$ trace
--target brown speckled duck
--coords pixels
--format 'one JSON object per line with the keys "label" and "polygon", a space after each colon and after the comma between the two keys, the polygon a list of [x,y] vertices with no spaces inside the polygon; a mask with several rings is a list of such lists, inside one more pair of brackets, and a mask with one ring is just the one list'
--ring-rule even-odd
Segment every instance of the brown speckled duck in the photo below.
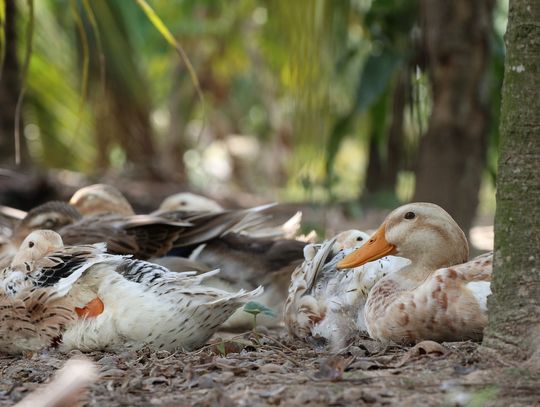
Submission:
{"label": "brown speckled duck", "polygon": [[487,297],[490,293],[490,285],[492,265],[492,252],[468,261],[468,244],[464,233],[450,215],[439,206],[429,203],[411,203],[398,208],[389,214],[383,223],[367,243],[343,259],[338,265],[339,270],[360,266],[391,254],[408,258],[412,263],[396,272],[383,278],[370,290],[365,309],[365,321],[370,336],[376,339],[401,343],[413,343],[423,340],[445,341],[478,340],[482,338],[483,330],[487,322]]}

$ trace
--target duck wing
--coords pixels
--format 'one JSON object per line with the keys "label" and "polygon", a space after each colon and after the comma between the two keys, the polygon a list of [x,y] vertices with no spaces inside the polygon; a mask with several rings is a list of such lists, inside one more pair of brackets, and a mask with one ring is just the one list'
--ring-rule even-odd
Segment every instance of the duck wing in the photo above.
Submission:
{"label": "duck wing", "polygon": [[255,238],[244,234],[231,233],[207,243],[196,259],[212,267],[221,269],[220,278],[233,283],[241,281],[252,283],[255,287],[267,280],[271,281],[276,276],[283,273],[290,275],[295,267],[302,261],[304,248],[306,243],[288,239],[276,240],[265,238]]}
{"label": "duck wing", "polygon": [[83,274],[87,270],[95,264],[107,258],[105,251],[105,244],[97,244],[95,245],[87,245],[66,247],[34,261],[27,261],[10,266],[3,271],[1,285],[4,293],[9,296],[20,297],[30,290],[38,288],[48,288],[58,298],[65,296],[74,284]]}
{"label": "duck wing", "polygon": [[379,282],[370,294],[368,309],[366,313],[366,321],[371,336],[377,339],[394,341],[404,343],[411,343],[428,339],[437,341],[480,340],[487,321],[487,296],[491,293],[490,286],[491,267],[492,262],[490,253],[478,257],[469,262],[435,271],[428,279],[416,288],[399,292],[397,283],[390,279]]}
{"label": "duck wing", "polygon": [[90,244],[100,242],[106,242],[108,251],[114,254],[131,254],[138,258],[143,259],[162,256],[171,249],[180,232],[190,225],[185,222],[171,221],[159,217],[147,215],[136,215],[129,217],[124,217],[116,215],[103,215],[99,216],[86,217],[76,223],[62,228],[59,232],[64,242],[71,245],[78,244]]}

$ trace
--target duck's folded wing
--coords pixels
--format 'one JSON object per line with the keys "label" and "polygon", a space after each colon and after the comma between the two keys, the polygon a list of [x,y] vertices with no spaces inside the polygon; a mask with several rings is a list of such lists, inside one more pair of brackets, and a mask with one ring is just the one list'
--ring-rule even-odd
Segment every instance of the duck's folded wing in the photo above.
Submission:
{"label": "duck's folded wing", "polygon": [[60,250],[31,263],[24,263],[24,266],[31,269],[30,275],[35,287],[43,288],[49,287],[57,298],[62,297],[67,294],[75,282],[90,268],[97,263],[116,257],[105,254],[105,243],[91,245],[85,245],[66,247]]}
{"label": "duck's folded wing", "polygon": [[[490,292],[489,287],[489,281],[474,281],[470,279],[472,271],[471,265],[464,264],[438,270],[415,290],[396,292],[391,296],[385,298],[384,291],[395,291],[395,287],[386,287],[385,284],[396,284],[390,281],[378,285],[370,295],[371,309],[369,328],[371,335],[376,338],[410,343],[426,339],[441,341],[468,340],[479,340],[482,336],[483,329],[487,322],[486,299]],[[485,277],[485,270],[480,275]]]}
{"label": "duck's folded wing", "polygon": [[86,218],[75,224],[64,227],[60,233],[64,242],[68,244],[88,244],[100,242],[106,242],[108,251],[115,254],[131,254],[140,259],[163,256],[173,247],[173,243],[181,232],[190,225],[190,223],[167,220],[160,217],[147,215],[137,215],[129,217],[123,217],[115,215],[106,215]]}
{"label": "duck's folded wing", "polygon": [[200,261],[212,267],[223,269],[220,278],[232,282],[244,281],[256,286],[280,273],[290,274],[293,269],[303,260],[303,250],[306,244],[295,240],[274,240],[263,238],[255,238],[248,235],[234,233],[230,233],[222,237],[213,240],[206,245],[198,257]]}
{"label": "duck's folded wing", "polygon": [[219,212],[198,212],[176,211],[164,213],[159,215],[167,219],[186,221],[192,224],[192,227],[183,231],[174,243],[174,247],[183,247],[195,245],[207,242],[210,240],[223,236],[228,233],[237,233],[263,223],[268,220],[267,216],[260,212],[269,206],[265,206],[247,209],[237,210],[231,210]]}
{"label": "duck's folded wing", "polygon": [[130,281],[149,287],[166,290],[170,288],[179,286],[188,287],[201,284],[203,280],[219,273],[219,269],[207,272],[201,274],[196,271],[176,272],[172,272],[167,268],[155,263],[139,260],[134,260],[126,258],[116,268],[116,272],[120,274],[125,278]]}
{"label": "duck's folded wing", "polygon": [[[310,336],[312,327],[315,323],[321,320],[324,310],[321,309],[319,299],[311,294],[319,278],[322,269],[332,249],[335,239],[325,241],[322,245],[312,245],[308,246],[310,254],[302,264],[295,269],[292,275],[284,310],[284,320],[289,333],[293,336],[303,338]],[[310,252],[316,250],[315,254]]]}

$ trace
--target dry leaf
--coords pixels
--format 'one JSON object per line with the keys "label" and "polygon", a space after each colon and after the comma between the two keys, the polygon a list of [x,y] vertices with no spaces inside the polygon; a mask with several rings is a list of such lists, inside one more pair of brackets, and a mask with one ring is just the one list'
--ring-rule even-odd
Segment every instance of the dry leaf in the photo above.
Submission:
{"label": "dry leaf", "polygon": [[412,348],[405,354],[401,360],[395,367],[401,367],[410,360],[416,357],[423,355],[432,355],[434,354],[439,355],[443,355],[447,353],[447,349],[440,344],[433,341],[427,340],[419,343]]}

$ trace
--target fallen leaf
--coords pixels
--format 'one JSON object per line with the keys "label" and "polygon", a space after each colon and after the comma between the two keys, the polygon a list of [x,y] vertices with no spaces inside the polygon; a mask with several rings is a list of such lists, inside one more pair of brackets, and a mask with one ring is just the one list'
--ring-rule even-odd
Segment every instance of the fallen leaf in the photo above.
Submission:
{"label": "fallen leaf", "polygon": [[432,355],[434,354],[439,355],[443,355],[447,353],[447,349],[440,344],[433,341],[427,340],[421,342],[417,344],[412,348],[408,350],[401,360],[394,367],[400,367],[412,359],[419,356],[424,355]]}

